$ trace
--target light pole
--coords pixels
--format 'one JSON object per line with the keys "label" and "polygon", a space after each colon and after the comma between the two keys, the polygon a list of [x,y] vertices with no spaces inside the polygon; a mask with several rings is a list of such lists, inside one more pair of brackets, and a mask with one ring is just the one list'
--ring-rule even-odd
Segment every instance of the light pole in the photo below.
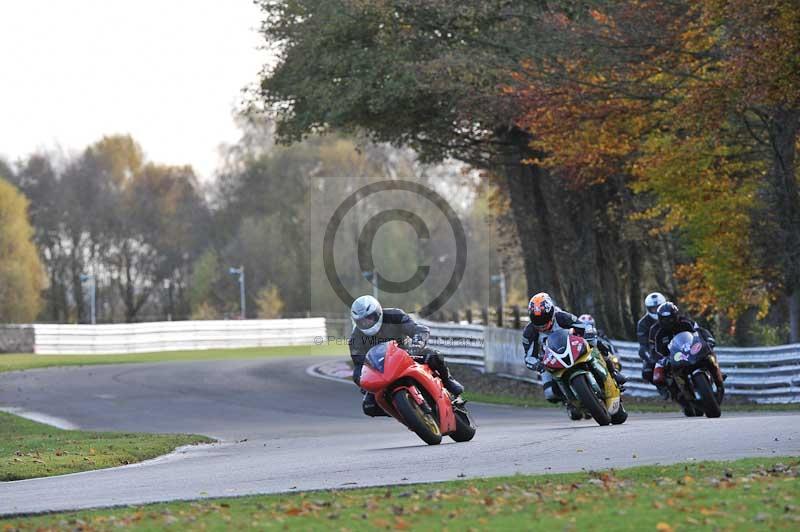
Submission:
{"label": "light pole", "polygon": [[96,277],[92,274],[80,274],[80,281],[82,282],[91,281],[90,288],[90,294],[91,324],[96,324]]}
{"label": "light pole", "polygon": [[505,277],[504,272],[501,271],[500,274],[491,276],[491,281],[499,283],[500,295],[501,307],[504,308],[506,307],[506,288]]}
{"label": "light pole", "polygon": [[240,265],[239,268],[230,267],[228,272],[232,275],[238,275],[238,280],[240,287],[240,299],[241,319],[245,319],[246,310],[245,303],[245,271],[243,265]]}

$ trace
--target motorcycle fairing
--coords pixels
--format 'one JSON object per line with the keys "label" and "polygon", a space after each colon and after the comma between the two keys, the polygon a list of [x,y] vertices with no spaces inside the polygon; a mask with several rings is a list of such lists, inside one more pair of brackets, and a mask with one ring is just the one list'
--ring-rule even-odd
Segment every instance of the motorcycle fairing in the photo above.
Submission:
{"label": "motorcycle fairing", "polygon": [[433,374],[432,370],[426,365],[417,363],[393,341],[372,348],[370,351],[383,347],[385,351],[383,372],[379,372],[368,364],[363,366],[360,382],[360,386],[364,389],[375,394],[375,398],[378,405],[389,414],[405,424],[402,418],[393,405],[390,398],[385,397],[382,391],[406,389],[419,405],[427,404],[422,394],[422,390],[434,401],[441,434],[448,434],[456,431],[456,421],[451,402],[452,398],[442,385],[441,380]]}

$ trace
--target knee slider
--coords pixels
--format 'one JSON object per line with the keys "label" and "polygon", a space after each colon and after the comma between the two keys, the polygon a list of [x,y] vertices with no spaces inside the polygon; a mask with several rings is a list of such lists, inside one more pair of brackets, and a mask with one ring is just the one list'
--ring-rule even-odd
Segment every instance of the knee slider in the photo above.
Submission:
{"label": "knee slider", "polygon": [[560,403],[561,401],[555,384],[552,380],[544,383],[543,386],[545,399],[549,402],[554,403]]}

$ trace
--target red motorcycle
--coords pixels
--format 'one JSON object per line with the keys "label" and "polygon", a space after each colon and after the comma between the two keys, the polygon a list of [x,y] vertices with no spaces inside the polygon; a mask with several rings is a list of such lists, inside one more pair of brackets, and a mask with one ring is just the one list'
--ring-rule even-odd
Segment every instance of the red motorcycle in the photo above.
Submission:
{"label": "red motorcycle", "polygon": [[405,425],[429,445],[440,444],[443,435],[448,435],[456,442],[470,441],[474,436],[476,429],[463,400],[459,398],[454,400],[441,381],[428,366],[418,363],[394,341],[373,346],[367,353],[360,380],[360,386],[365,390],[374,394],[377,404],[387,413]]}

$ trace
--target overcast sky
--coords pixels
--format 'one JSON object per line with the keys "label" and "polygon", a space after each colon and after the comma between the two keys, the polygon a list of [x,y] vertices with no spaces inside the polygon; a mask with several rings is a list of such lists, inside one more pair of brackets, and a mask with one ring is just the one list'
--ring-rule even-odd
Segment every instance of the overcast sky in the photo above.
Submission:
{"label": "overcast sky", "polygon": [[235,141],[238,137],[231,111],[241,99],[240,89],[255,80],[266,53],[258,50],[259,9],[249,0],[0,0],[0,157],[15,160],[37,150],[60,147],[68,152],[80,150],[105,134],[129,133],[140,143],[151,161],[174,164],[192,164],[200,176],[210,178],[217,165],[219,143]]}

